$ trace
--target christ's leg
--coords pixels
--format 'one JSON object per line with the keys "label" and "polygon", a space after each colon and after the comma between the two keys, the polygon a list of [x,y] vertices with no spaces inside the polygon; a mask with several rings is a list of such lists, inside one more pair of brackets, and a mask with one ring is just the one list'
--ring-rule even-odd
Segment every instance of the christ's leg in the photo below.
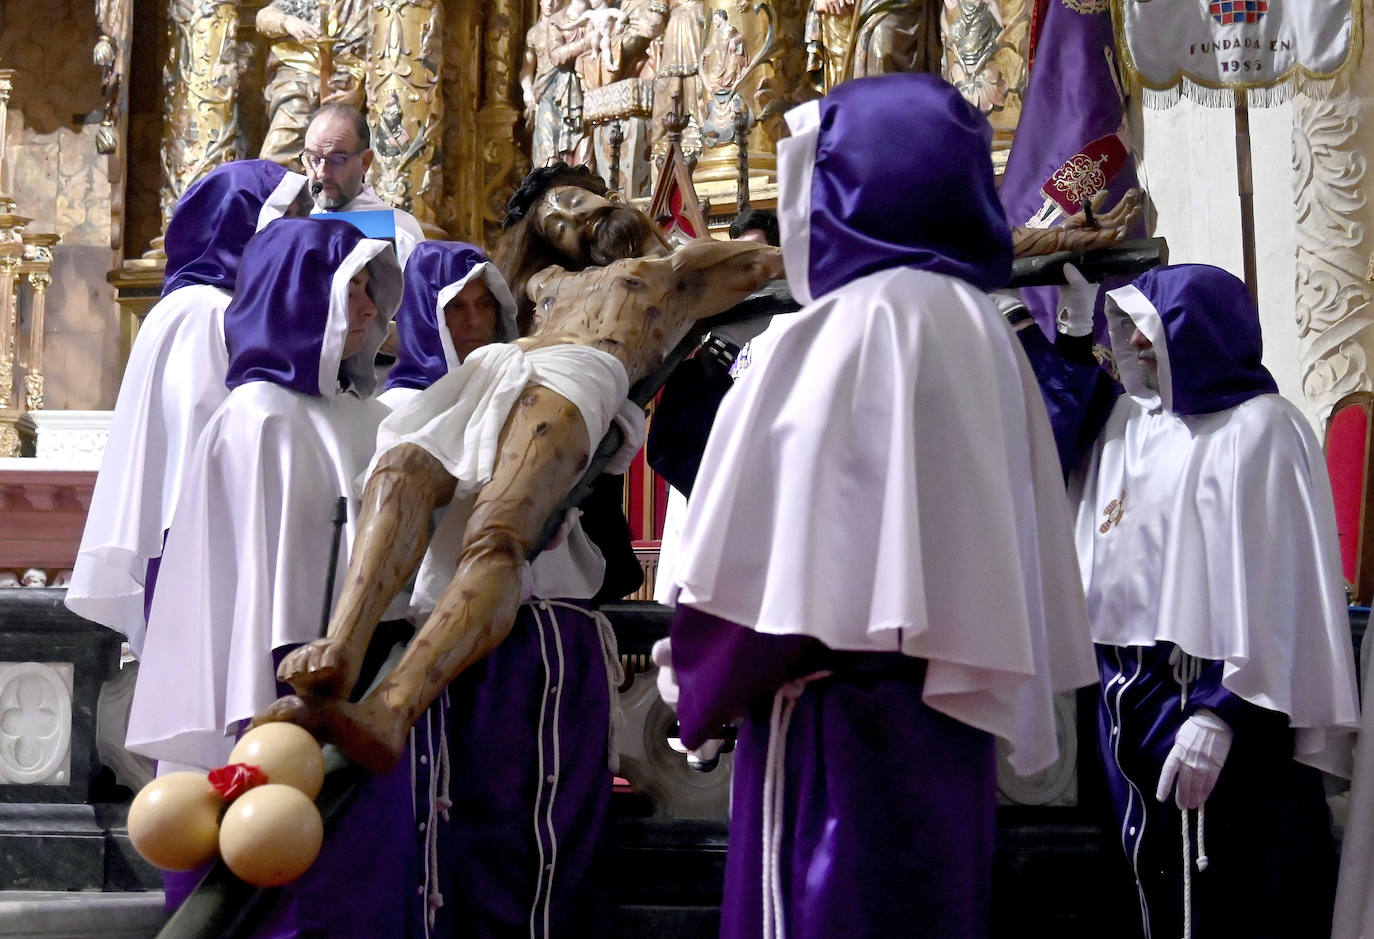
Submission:
{"label": "christ's leg", "polygon": [[498,645],[509,633],[521,600],[521,576],[525,558],[544,523],[584,471],[591,454],[585,424],[575,404],[543,386],[529,385],[521,394],[502,431],[493,476],[478,494],[464,537],[464,547],[450,585],[392,673],[356,705],[339,699],[282,698],[258,719],[296,721],[337,746],[350,758],[373,771],[386,770],[398,757],[410,726],[451,680]]}
{"label": "christ's leg", "polygon": [[278,678],[291,684],[297,693],[347,697],[356,683],[367,646],[385,609],[414,573],[428,544],[430,518],[435,508],[452,500],[455,482],[436,458],[416,445],[403,443],[385,452],[365,485],[356,535],[344,585],[330,621],[326,637],[296,649],[284,658],[278,670]]}

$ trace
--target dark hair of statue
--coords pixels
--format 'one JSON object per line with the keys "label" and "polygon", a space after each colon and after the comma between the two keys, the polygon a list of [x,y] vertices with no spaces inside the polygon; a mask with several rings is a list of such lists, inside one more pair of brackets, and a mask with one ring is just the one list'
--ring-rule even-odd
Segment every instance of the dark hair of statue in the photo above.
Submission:
{"label": "dark hair of statue", "polygon": [[355,107],[341,102],[331,102],[321,106],[312,114],[307,125],[324,116],[331,116],[340,117],[350,122],[360,143],[360,149],[365,150],[371,148],[371,138],[370,129],[362,112]]}

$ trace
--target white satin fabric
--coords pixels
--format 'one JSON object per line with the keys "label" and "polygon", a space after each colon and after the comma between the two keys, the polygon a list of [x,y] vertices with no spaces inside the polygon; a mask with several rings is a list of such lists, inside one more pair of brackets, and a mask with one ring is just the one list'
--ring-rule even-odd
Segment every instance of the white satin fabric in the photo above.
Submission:
{"label": "white satin fabric", "polygon": [[[272,653],[276,649],[320,637],[334,505],[340,495],[350,496],[339,556],[340,573],[346,568],[356,520],[357,500],[351,497],[353,480],[371,455],[383,405],[347,394],[330,397],[306,397],[269,382],[255,381],[236,388],[208,424],[195,451],[167,541],[130,716],[127,747],[153,758],[209,768],[226,762],[236,728],[278,697]],[[344,579],[336,578],[336,597]]]}
{"label": "white satin fabric", "polygon": [[1011,763],[1021,774],[1043,769],[1059,755],[1053,717],[1052,692],[1091,683],[1097,678],[1074,561],[1069,514],[1049,423],[1036,382],[1010,331],[987,296],[958,279],[906,267],[864,276],[824,296],[755,340],[756,356],[747,376],[724,399],[702,460],[673,574],[677,601],[765,633],[810,635],[839,650],[899,652],[929,661],[923,697],[931,707],[1012,743]]}
{"label": "white satin fabric", "polygon": [[[1095,642],[1121,646],[1173,642],[1195,657],[1224,661],[1223,686],[1254,704],[1285,713],[1298,731],[1294,757],[1330,772],[1349,775],[1353,732],[1358,720],[1351,645],[1330,488],[1321,449],[1301,413],[1281,396],[1269,394],[1216,413],[1183,417],[1128,396],[1120,398],[1072,490],[1080,500],[1075,533]],[[1161,367],[1167,362],[1162,345],[1157,345]]]}
{"label": "white satin fabric", "polygon": [[1208,2],[1131,2],[1118,4],[1129,61],[1150,87],[1168,87],[1178,82],[1181,74],[1213,86],[1225,84],[1269,85],[1298,66],[1320,77],[1329,77],[1343,66],[1351,52],[1353,0],[1302,0],[1298,2],[1269,2],[1267,11],[1254,22],[1222,24],[1210,14]]}
{"label": "white satin fabric", "polygon": [[203,428],[228,394],[225,384],[228,362],[223,330],[223,313],[231,298],[229,292],[203,285],[182,287],[160,300],[146,316],[133,345],[111,421],[110,430],[65,604],[78,615],[124,633],[135,656],[141,655],[145,630],[144,581],[148,560],[161,556],[163,533],[169,526],[192,452]]}
{"label": "white satin fabric", "polygon": [[317,206],[312,210],[312,214],[318,214],[325,211],[344,212],[389,210],[393,212],[395,229],[395,247],[401,267],[403,270],[415,245],[427,239],[423,230],[413,215],[403,210],[395,209],[380,198],[370,184],[364,184],[358,195],[346,205],[334,209],[326,210]]}

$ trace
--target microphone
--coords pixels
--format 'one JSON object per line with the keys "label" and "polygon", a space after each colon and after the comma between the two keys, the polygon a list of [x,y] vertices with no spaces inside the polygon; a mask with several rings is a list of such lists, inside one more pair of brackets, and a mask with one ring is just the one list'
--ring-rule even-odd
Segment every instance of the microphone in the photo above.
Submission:
{"label": "microphone", "polygon": [[310,191],[313,196],[318,196],[322,191],[324,187],[324,183],[321,181],[316,181],[310,184]]}

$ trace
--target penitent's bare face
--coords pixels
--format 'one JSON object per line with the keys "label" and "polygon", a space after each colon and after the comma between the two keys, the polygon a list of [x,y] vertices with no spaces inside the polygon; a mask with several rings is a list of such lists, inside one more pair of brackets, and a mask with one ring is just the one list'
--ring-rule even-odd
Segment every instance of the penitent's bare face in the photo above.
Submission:
{"label": "penitent's bare face", "polygon": [[485,283],[479,278],[475,278],[447,303],[443,311],[445,322],[455,349],[461,361],[478,348],[494,341],[499,313],[499,303]]}

